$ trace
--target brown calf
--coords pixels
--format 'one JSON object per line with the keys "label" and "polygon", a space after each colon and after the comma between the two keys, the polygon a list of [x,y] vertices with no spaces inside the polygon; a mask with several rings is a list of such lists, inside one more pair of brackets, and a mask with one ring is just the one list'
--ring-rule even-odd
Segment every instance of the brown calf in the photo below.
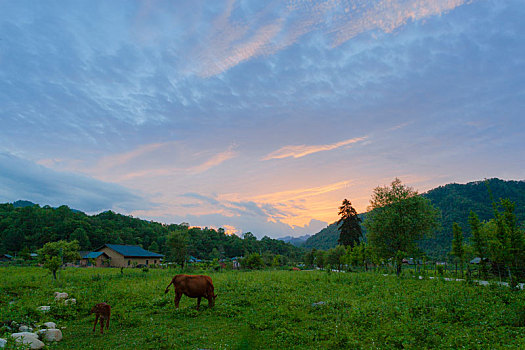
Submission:
{"label": "brown calf", "polygon": [[99,319],[100,317],[100,327],[101,325],[100,331],[102,335],[103,333],[104,325],[104,321],[106,321],[106,329],[109,329],[111,306],[105,303],[98,303],[92,308],[90,312],[95,314],[96,316],[94,325],[93,330],[93,332],[95,332],[96,326]]}
{"label": "brown calf", "polygon": [[199,309],[202,296],[208,300],[208,305],[210,308],[214,306],[214,302],[217,295],[214,294],[214,287],[211,279],[209,276],[201,275],[185,275],[181,274],[175,276],[166,288],[165,293],[168,293],[170,285],[173,284],[175,291],[175,297],[174,302],[177,309],[179,306],[179,302],[183,294],[191,298],[197,298],[197,310]]}

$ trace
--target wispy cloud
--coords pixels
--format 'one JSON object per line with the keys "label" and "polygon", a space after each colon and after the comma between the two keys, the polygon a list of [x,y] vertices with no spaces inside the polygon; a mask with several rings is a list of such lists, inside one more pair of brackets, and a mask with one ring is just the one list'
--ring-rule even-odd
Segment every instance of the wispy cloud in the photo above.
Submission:
{"label": "wispy cloud", "polygon": [[315,153],[319,152],[332,150],[362,141],[366,139],[366,137],[359,137],[357,138],[349,139],[331,144],[317,145],[291,145],[285,146],[273,152],[262,158],[262,160],[278,159],[289,158],[287,157],[299,158]]}
{"label": "wispy cloud", "polygon": [[327,185],[315,187],[310,187],[291,190],[277,192],[266,194],[260,195],[253,198],[257,201],[270,202],[281,202],[285,200],[291,201],[292,200],[299,200],[314,196],[322,195],[323,194],[341,189],[349,186],[352,181],[339,181],[341,182],[332,183]]}
{"label": "wispy cloud", "polygon": [[212,168],[217,166],[230,159],[234,158],[238,154],[235,150],[235,146],[230,146],[228,150],[219,153],[213,156],[209,159],[203,163],[193,167],[189,168],[188,171],[195,174],[202,173]]}
{"label": "wispy cloud", "polygon": [[221,73],[243,62],[256,57],[273,54],[293,44],[301,37],[311,32],[319,32],[325,35],[334,47],[338,46],[364,32],[378,30],[388,33],[405,24],[410,20],[417,20],[444,13],[473,0],[381,0],[373,1],[351,0],[333,0],[317,2],[304,2],[290,1],[284,4],[278,1],[270,2],[261,10],[248,17],[236,18],[234,12],[240,12],[236,1],[229,1],[225,9],[215,20],[208,38],[191,53],[197,74],[203,77],[210,77]]}
{"label": "wispy cloud", "polygon": [[[113,181],[126,181],[138,178],[150,177],[167,176],[177,174],[193,175],[203,173],[215,167],[236,156],[235,145],[230,145],[225,151],[214,154],[214,150],[203,151],[203,150],[196,152],[180,142],[172,142],[156,143],[143,145],[131,151],[127,152],[103,157],[94,167],[81,169],[88,174],[92,174],[104,179],[110,179]],[[49,163],[48,159],[39,162],[44,165]],[[77,169],[81,168],[76,164],[72,163]]]}
{"label": "wispy cloud", "polygon": [[103,157],[98,163],[99,172],[107,169],[123,165],[141,156],[143,156],[153,152],[161,148],[170,145],[175,144],[170,142],[168,143],[155,143],[144,145],[142,145],[135,149],[131,151],[114,155]]}

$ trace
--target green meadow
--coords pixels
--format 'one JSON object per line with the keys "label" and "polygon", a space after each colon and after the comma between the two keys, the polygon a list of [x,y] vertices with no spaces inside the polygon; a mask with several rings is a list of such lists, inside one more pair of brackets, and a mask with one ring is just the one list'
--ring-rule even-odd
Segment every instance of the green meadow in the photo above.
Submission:
{"label": "green meadow", "polygon": [[[525,291],[512,291],[506,287],[470,285],[465,282],[450,282],[438,280],[419,280],[406,276],[400,278],[373,273],[331,273],[324,271],[285,271],[273,270],[255,271],[195,272],[212,276],[217,296],[215,308],[209,309],[204,298],[199,311],[195,310],[196,300],[183,296],[178,311],[173,306],[174,291],[164,294],[164,290],[177,270],[154,269],[144,272],[140,269],[125,269],[122,275],[119,269],[70,268],[60,271],[58,281],[54,281],[46,269],[33,267],[3,267],[0,273],[0,338],[9,338],[7,325],[14,321],[25,324],[39,324],[53,320],[63,332],[63,341],[48,345],[52,349],[460,349],[474,349],[525,348]],[[93,304],[103,301],[113,306],[110,328],[103,335],[92,332],[94,316],[88,313]],[[54,291],[67,292],[78,304],[67,306],[54,301]],[[42,305],[51,305],[51,310],[45,314],[36,309]]]}

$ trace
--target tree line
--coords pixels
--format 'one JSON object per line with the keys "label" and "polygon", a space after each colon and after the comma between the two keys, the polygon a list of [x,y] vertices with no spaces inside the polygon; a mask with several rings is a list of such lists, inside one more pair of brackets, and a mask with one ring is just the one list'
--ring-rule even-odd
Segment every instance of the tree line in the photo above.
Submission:
{"label": "tree line", "polygon": [[[477,181],[464,184],[449,184],[435,188],[419,195],[430,200],[431,204],[441,212],[438,221],[438,226],[432,234],[421,239],[417,244],[429,259],[436,260],[449,261],[451,257],[449,253],[453,237],[453,223],[455,222],[462,227],[465,240],[469,240],[472,234],[468,219],[470,211],[474,211],[481,221],[489,221],[494,215],[490,196],[487,191],[488,183],[495,198],[506,198],[515,203],[515,214],[519,225],[525,223],[525,181],[507,181],[494,178],[483,181]],[[309,249],[313,248],[327,250],[337,246],[340,233],[337,222],[335,222],[308,239],[302,246]],[[361,225],[366,242],[367,233],[365,225]],[[357,214],[364,221],[368,213]]]}
{"label": "tree line", "polygon": [[108,211],[91,216],[64,206],[53,208],[49,206],[30,205],[23,207],[16,207],[10,203],[0,204],[0,254],[9,253],[23,253],[34,252],[48,242],[67,241],[78,241],[80,251],[90,251],[108,243],[116,244],[139,245],[148,250],[163,254],[169,259],[181,259],[180,254],[184,253],[184,259],[191,255],[201,259],[228,258],[256,253],[261,255],[268,254],[284,256],[291,260],[296,261],[303,257],[304,251],[288,243],[265,236],[259,240],[250,232],[244,233],[242,237],[227,234],[222,228],[217,229],[192,227],[185,223],[177,224],[165,224],[141,219]]}
{"label": "tree line", "polygon": [[[339,234],[338,246],[325,251],[313,249],[305,254],[305,264],[321,267],[364,266],[366,270],[368,266],[391,265],[399,275],[403,262],[410,258],[417,263],[428,258],[419,244],[422,239],[430,237],[440,229],[441,212],[431,203],[429,199],[419,195],[417,191],[403,184],[397,178],[388,186],[378,187],[374,189],[363,225],[366,230],[366,241],[360,224],[362,220],[348,200],[344,199],[339,210],[340,219],[337,223]],[[468,221],[472,234],[468,242],[464,239],[462,226],[455,221],[452,226],[453,236],[449,255],[462,269],[467,259],[477,258],[485,277],[490,272],[500,277],[505,276],[514,282],[525,277],[525,231],[519,226],[515,210],[516,206],[514,202],[508,199],[494,200],[488,180],[486,184],[492,203],[493,218],[481,221],[475,212],[471,210]]]}

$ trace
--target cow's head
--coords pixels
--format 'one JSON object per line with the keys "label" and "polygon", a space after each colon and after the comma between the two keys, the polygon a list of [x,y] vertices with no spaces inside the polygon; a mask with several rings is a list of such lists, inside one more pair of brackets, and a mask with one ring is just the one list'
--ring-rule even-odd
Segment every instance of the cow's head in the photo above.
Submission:
{"label": "cow's head", "polygon": [[214,306],[215,302],[215,298],[216,299],[218,295],[216,293],[215,296],[214,294],[210,300],[211,302],[211,306]]}

